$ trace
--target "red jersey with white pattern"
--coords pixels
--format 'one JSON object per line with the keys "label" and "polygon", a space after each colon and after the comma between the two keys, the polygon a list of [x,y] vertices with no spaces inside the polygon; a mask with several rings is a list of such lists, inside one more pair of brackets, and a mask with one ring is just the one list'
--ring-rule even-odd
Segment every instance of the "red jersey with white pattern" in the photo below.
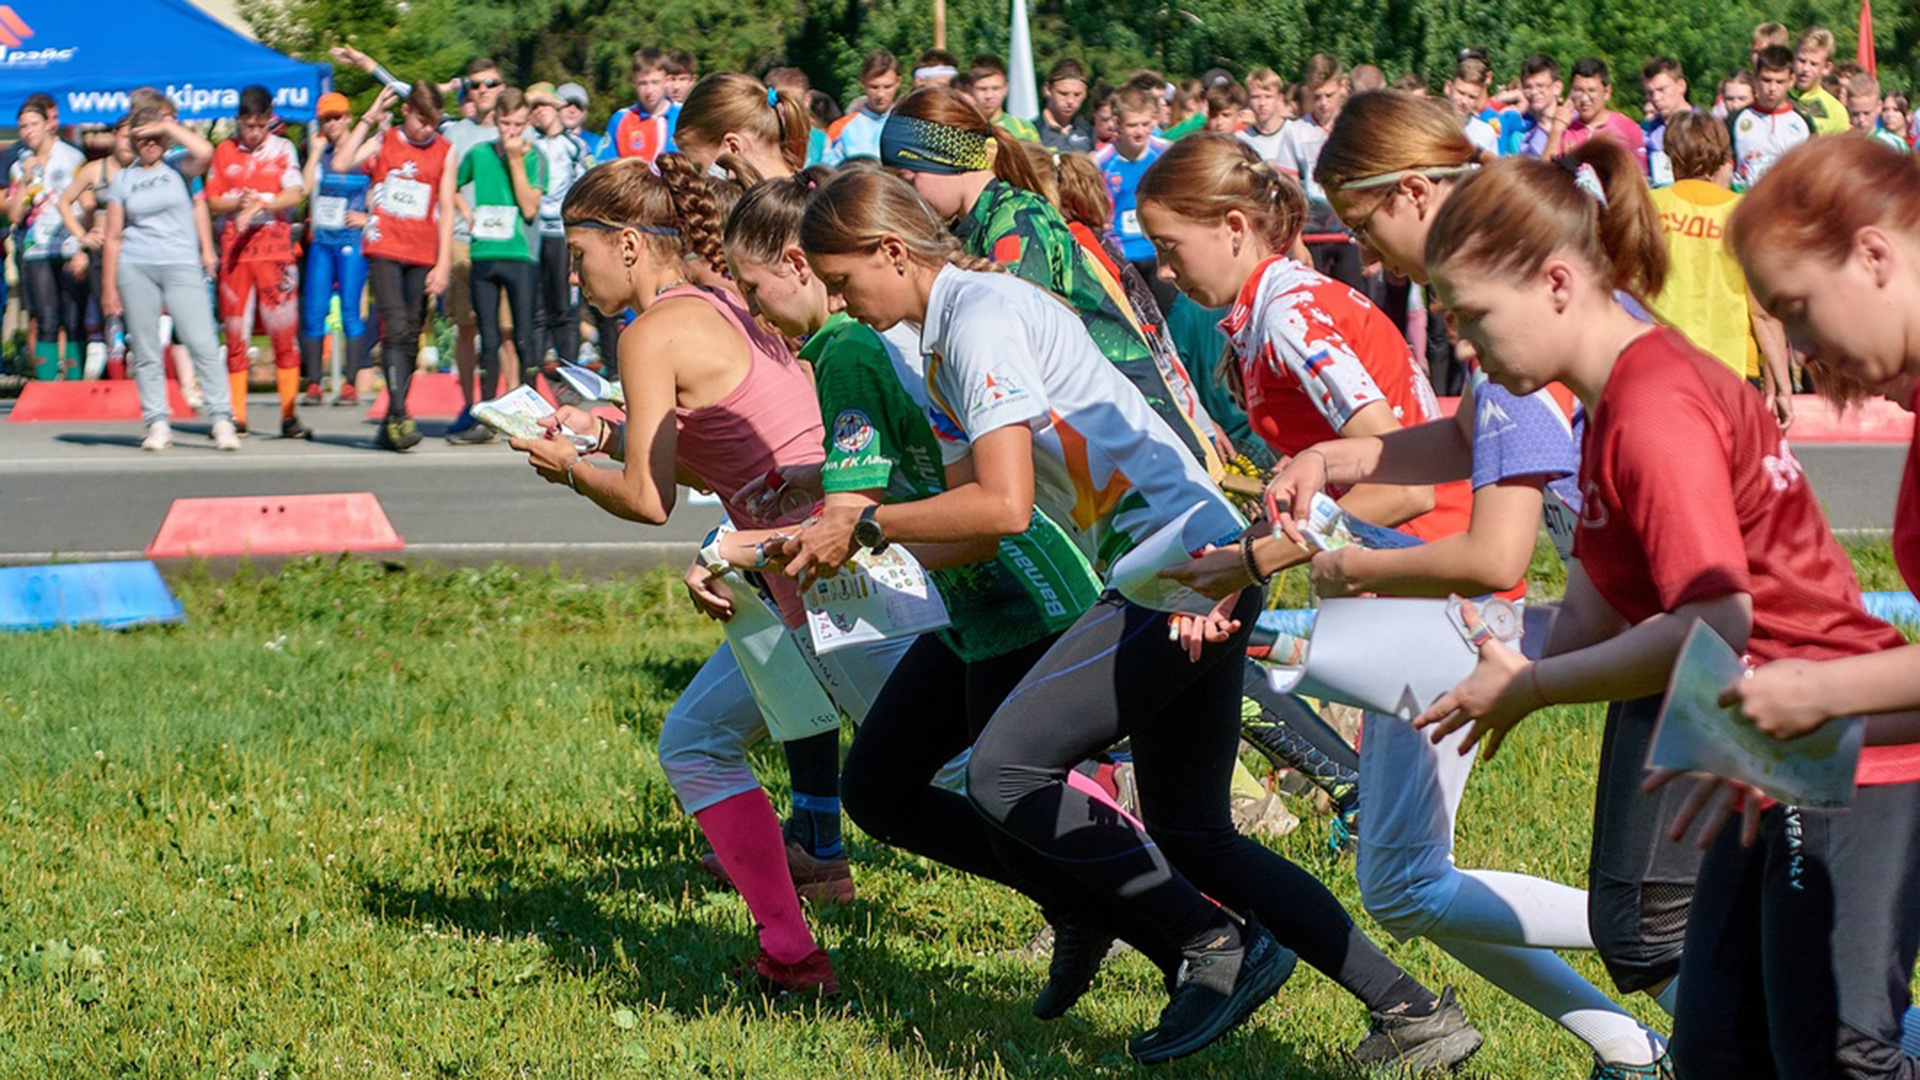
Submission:
{"label": "red jersey with white pattern", "polygon": [[[1743,593],[1752,597],[1752,626],[1747,649],[1750,663],[1790,658],[1822,660],[1900,647],[1905,641],[1894,627],[1865,613],[1851,562],[1833,537],[1820,505],[1766,402],[1727,367],[1670,328],[1648,331],[1622,351],[1587,427],[1581,463],[1582,505],[1574,552],[1602,597],[1631,625],[1687,604]],[[1862,786],[1920,780],[1920,745],[1867,747],[1856,776]]]}
{"label": "red jersey with white pattern", "polygon": [[[299,157],[292,143],[282,136],[268,134],[259,147],[249,150],[234,138],[217,145],[206,179],[206,193],[211,199],[228,196],[244,191],[254,191],[265,199],[303,187]],[[237,228],[238,212],[227,215],[220,237],[222,264],[241,262],[292,262],[296,257],[291,231],[292,209],[256,214],[245,230]]]}
{"label": "red jersey with white pattern", "polygon": [[425,147],[412,143],[398,127],[387,132],[376,155],[363,166],[372,182],[368,198],[369,222],[364,232],[363,251],[368,257],[383,257],[407,264],[431,266],[438,260],[439,190],[450,161],[451,143],[436,134]]}
{"label": "red jersey with white pattern", "polygon": [[[1425,373],[1414,362],[1409,347],[1393,322],[1357,291],[1286,256],[1274,256],[1251,275],[1221,325],[1240,363],[1250,427],[1278,453],[1293,455],[1320,441],[1341,437],[1341,429],[1365,407],[1384,401],[1404,428],[1443,417]],[[1465,480],[1436,486],[1434,509],[1398,527],[1429,541],[1466,530],[1471,514],[1471,486]]]}

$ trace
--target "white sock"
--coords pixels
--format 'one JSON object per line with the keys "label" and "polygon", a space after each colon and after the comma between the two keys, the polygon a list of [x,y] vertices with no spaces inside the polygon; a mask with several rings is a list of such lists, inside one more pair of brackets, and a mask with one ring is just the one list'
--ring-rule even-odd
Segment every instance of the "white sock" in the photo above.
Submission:
{"label": "white sock", "polygon": [[1675,1015],[1676,1009],[1678,986],[1677,976],[1668,982],[1664,989],[1650,997],[1670,1018]]}
{"label": "white sock", "polygon": [[1447,909],[1431,929],[1433,933],[1491,943],[1561,949],[1593,950],[1587,910],[1587,896],[1583,890],[1527,875],[1491,870],[1455,871],[1461,880]]}
{"label": "white sock", "polygon": [[1429,934],[1429,940],[1523,1004],[1561,1025],[1589,1046],[1602,1061],[1628,1065],[1649,1065],[1664,1051],[1664,1042],[1572,969],[1563,959],[1546,949],[1497,944]]}
{"label": "white sock", "polygon": [[1920,1007],[1909,1007],[1903,1015],[1901,1047],[1904,1053],[1911,1057],[1920,1057]]}

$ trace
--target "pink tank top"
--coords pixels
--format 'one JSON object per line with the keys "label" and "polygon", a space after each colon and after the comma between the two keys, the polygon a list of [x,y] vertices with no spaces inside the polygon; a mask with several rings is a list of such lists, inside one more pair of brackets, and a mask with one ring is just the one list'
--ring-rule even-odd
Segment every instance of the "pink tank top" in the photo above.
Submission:
{"label": "pink tank top", "polygon": [[[696,409],[675,408],[678,463],[703,481],[718,495],[737,526],[746,529],[775,527],[796,522],[762,520],[737,503],[735,496],[744,485],[778,467],[822,463],[824,430],[814,388],[784,342],[762,329],[730,294],[686,285],[662,293],[660,299],[687,296],[702,298],[741,333],[749,349],[750,368],[739,384],[718,403]],[[771,573],[766,578],[786,622],[798,626],[803,616],[799,593],[791,578]]]}

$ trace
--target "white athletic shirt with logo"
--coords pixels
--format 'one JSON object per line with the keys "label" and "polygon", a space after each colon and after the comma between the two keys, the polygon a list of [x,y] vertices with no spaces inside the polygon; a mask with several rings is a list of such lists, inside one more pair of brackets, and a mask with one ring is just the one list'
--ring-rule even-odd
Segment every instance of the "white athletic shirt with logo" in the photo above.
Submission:
{"label": "white athletic shirt with logo", "polygon": [[[1188,552],[1236,539],[1246,523],[1176,436],[1091,340],[1078,316],[1055,297],[1013,275],[967,271],[949,266],[941,271],[932,287],[919,347],[926,359],[931,423],[949,464],[965,456],[980,435],[1014,424],[1026,424],[1033,433],[1035,504],[1076,539],[1097,569],[1105,572],[1119,556],[1171,527],[1183,527],[1178,546]],[[1171,594],[1145,589],[1127,598],[1158,610],[1173,610]]]}
{"label": "white athletic shirt with logo", "polygon": [[1751,107],[1739,111],[1729,121],[1734,153],[1733,189],[1744,192],[1757,183],[1774,162],[1790,150],[1813,137],[1815,129],[1811,119],[1788,104],[1778,111],[1770,113]]}

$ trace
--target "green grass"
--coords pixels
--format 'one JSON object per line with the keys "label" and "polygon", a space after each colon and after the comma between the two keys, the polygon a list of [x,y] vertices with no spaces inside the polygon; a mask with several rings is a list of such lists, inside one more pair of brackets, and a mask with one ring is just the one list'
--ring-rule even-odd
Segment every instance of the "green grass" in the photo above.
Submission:
{"label": "green grass", "polygon": [[[0,662],[0,1077],[1099,1077],[1139,1075],[1123,1043],[1161,1004],[1157,974],[1136,956],[1119,959],[1071,1018],[1040,1025],[1025,1011],[1044,969],[1008,955],[1037,927],[1037,915],[1007,892],[853,837],[861,898],[811,913],[848,990],[836,1004],[773,1001],[739,988],[729,973],[752,955],[750,918],[736,896],[708,888],[696,863],[704,847],[659,773],[653,744],[666,707],[719,640],[715,627],[691,614],[673,574],[595,585],[551,574],[389,569],[372,561],[307,560],[273,575],[180,581],[188,624],[119,634],[80,630],[5,638]],[[1598,713],[1564,708],[1535,721],[1471,788],[1462,815],[1459,862],[1582,880]],[[1156,1076],[1352,1077],[1340,1055],[1365,1029],[1361,1008],[1304,966],[1280,998],[1220,1045]],[[1587,1058],[1574,1041],[1421,942],[1388,949],[1430,986],[1456,981],[1489,1041],[1470,1076],[1582,1076]],[[1278,843],[1359,912],[1351,861],[1324,854],[1319,818]],[[758,761],[779,802],[786,797],[777,755],[763,749]]]}

